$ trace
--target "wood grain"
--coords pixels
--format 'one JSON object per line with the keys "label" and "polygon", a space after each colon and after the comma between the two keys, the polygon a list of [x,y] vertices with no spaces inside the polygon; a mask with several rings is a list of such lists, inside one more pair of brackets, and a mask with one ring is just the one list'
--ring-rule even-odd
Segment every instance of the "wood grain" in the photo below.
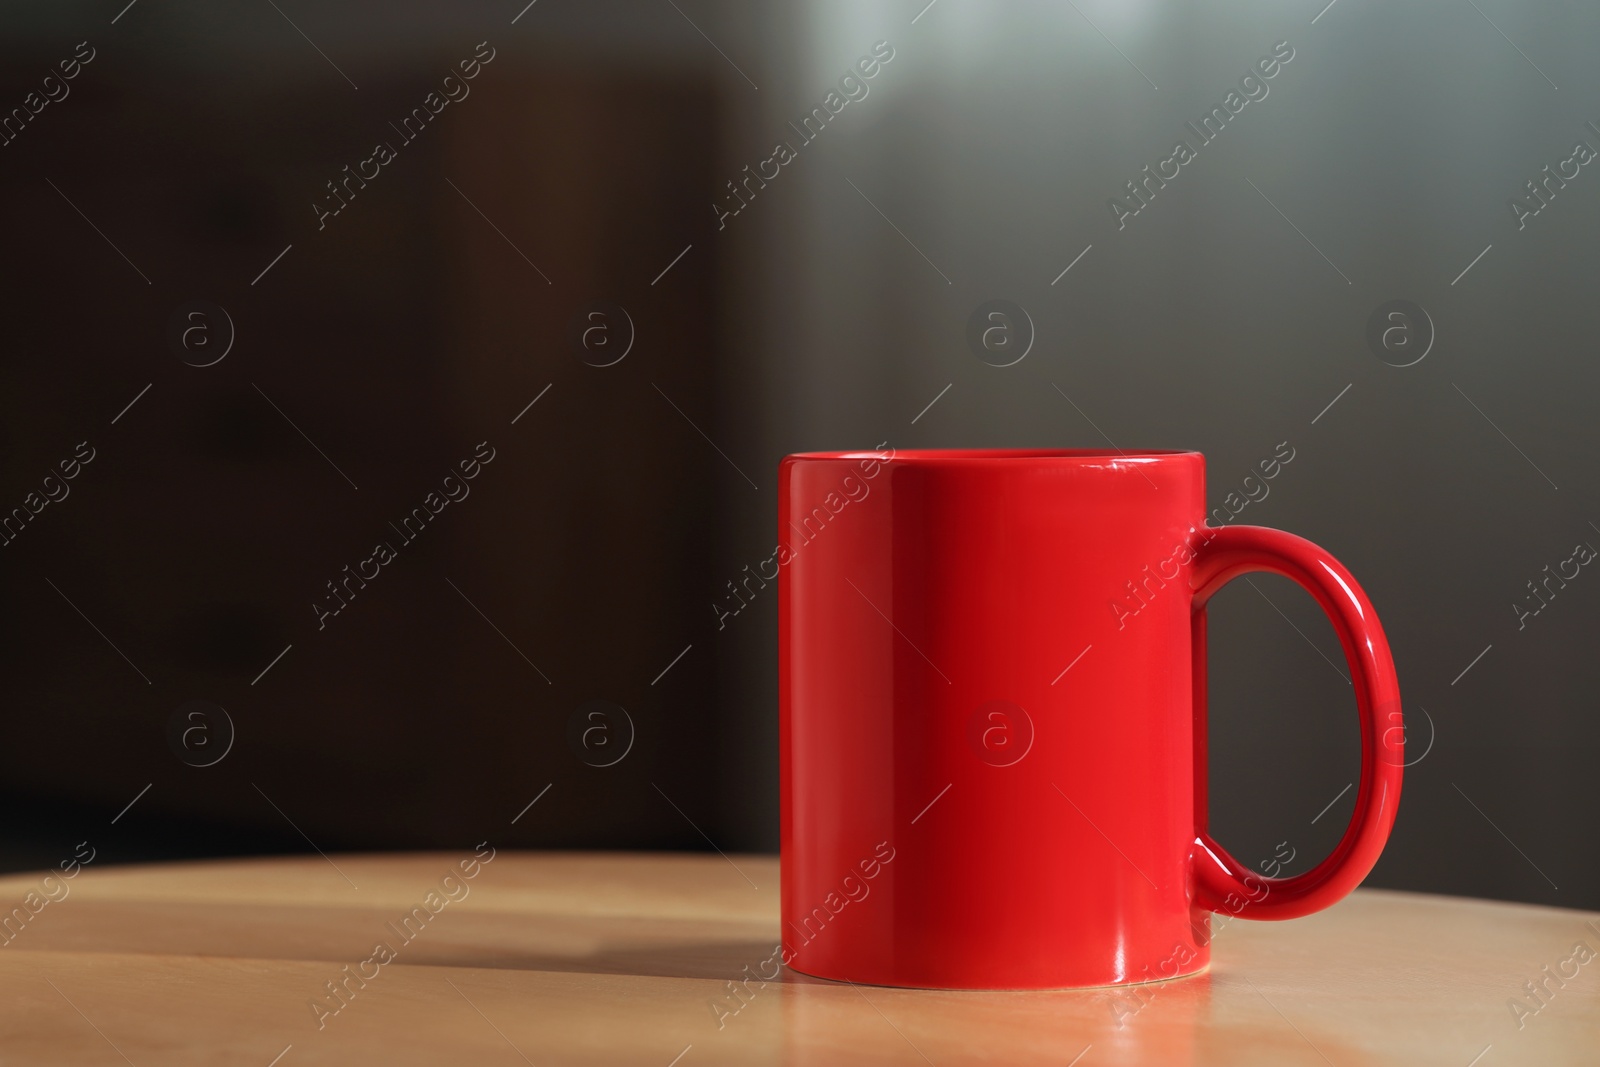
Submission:
{"label": "wood grain", "polygon": [[[772,857],[499,852],[470,879],[459,878],[409,942],[392,931],[470,853],[313,857],[84,870],[0,947],[0,1064],[256,1065],[351,1064],[678,1064],[993,1064],[1328,1065],[1475,1065],[1600,1063],[1600,961],[1567,964],[1564,985],[1549,979],[1581,943],[1600,951],[1600,914],[1367,890],[1326,912],[1289,923],[1231,922],[1217,932],[1211,970],[1194,978],[1127,989],[1028,993],[942,993],[841,985],[788,973],[735,999],[727,983],[770,957],[777,940],[777,861]],[[392,962],[368,965],[336,1013],[310,1005],[363,961],[381,940],[398,946]],[[43,876],[0,878],[0,909],[21,905]],[[1519,1019],[1509,1003],[1537,1006],[1523,987],[1545,979],[1544,1007]]]}

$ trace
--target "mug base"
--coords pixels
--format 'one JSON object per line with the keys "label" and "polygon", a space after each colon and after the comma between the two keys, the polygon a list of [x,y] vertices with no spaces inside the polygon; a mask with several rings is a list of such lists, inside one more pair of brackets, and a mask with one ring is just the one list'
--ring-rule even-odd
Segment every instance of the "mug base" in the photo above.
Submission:
{"label": "mug base", "polygon": [[1105,982],[1033,984],[1014,985],[998,984],[945,984],[911,981],[896,981],[879,978],[857,980],[838,974],[826,974],[805,970],[790,964],[783,965],[785,969],[803,977],[850,985],[946,992],[1063,992],[1117,989],[1165,984],[1205,974],[1210,971],[1210,960],[1205,959],[1188,968],[1168,977]]}

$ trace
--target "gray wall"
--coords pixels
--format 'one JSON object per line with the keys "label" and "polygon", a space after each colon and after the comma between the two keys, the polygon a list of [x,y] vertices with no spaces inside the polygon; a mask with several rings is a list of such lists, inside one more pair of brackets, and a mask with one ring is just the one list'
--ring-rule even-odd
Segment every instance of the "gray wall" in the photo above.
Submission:
{"label": "gray wall", "polygon": [[[1586,570],[1522,628],[1515,610],[1531,580],[1600,538],[1593,406],[1600,171],[1589,165],[1520,230],[1507,201],[1581,139],[1600,150],[1600,88],[1591,59],[1600,11],[1583,5],[1427,3],[1248,4],[984,4],[942,0],[911,23],[921,3],[811,5],[779,35],[747,16],[718,43],[758,49],[770,71],[731,135],[730,177],[879,38],[897,53],[870,88],[723,233],[744,291],[727,324],[738,383],[727,393],[728,422],[743,432],[734,455],[764,458],[801,448],[966,446],[1189,447],[1206,452],[1213,506],[1283,440],[1297,457],[1238,521],[1282,527],[1326,545],[1359,576],[1384,617],[1410,717],[1408,778],[1395,835],[1370,884],[1594,907],[1600,900],[1597,828],[1596,630],[1600,585]],[[1285,581],[1259,576],[1229,587],[1212,605],[1213,829],[1246,862],[1289,840],[1301,870],[1331,849],[1349,813],[1358,766],[1356,721],[1337,641],[1312,602]],[[1106,201],[1161,158],[1264,56],[1286,39],[1295,56],[1215,139],[1120,230]],[[1023,362],[1001,369],[979,361],[964,340],[968,315],[992,297],[1025,307],[1038,336]],[[1382,361],[1364,337],[1373,311],[1396,298],[1422,305],[1437,336],[1419,364],[1397,351]],[[772,495],[731,486],[732,550],[751,557],[768,539]],[[770,690],[772,629],[735,635],[752,700]],[[757,729],[761,752],[743,781],[762,782],[774,737]]]}

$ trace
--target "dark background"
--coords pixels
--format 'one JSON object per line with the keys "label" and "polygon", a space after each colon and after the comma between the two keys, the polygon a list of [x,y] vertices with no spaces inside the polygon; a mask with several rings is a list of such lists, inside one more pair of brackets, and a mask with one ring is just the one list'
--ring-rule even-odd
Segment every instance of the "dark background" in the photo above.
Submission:
{"label": "dark background", "polygon": [[[878,446],[1187,447],[1207,453],[1214,506],[1285,441],[1296,456],[1239,520],[1294,530],[1339,554],[1381,609],[1407,698],[1411,766],[1393,840],[1368,885],[1599,907],[1599,580],[1585,569],[1519,630],[1525,585],[1600,536],[1594,411],[1600,173],[1588,165],[1520,229],[1508,201],[1600,124],[1599,10],[1551,2],[1125,4],[598,2],[319,5],[108,0],[8,11],[0,41],[0,109],[8,114],[85,40],[96,57],[0,151],[1,505],[9,515],[84,440],[96,457],[0,550],[5,867],[54,865],[86,838],[109,860],[447,846],[776,849],[775,595],[717,626],[724,584],[772,552],[777,460],[787,451]],[[1302,871],[1333,846],[1349,814],[1358,766],[1355,715],[1336,639],[1311,600],[1280,579],[1259,576],[1223,591],[1211,608],[1213,830],[1240,857],[1268,857],[1287,840]],[[1108,205],[1283,40],[1295,51],[1268,88],[1120,231]],[[881,40],[895,51],[868,89],[721,230],[712,204]],[[312,604],[486,440],[495,459],[322,630]],[[484,40],[495,58],[320,231],[313,204]],[[965,338],[975,308],[999,297],[1025,308],[1036,338],[1022,362],[995,368]],[[618,364],[586,365],[572,326],[595,301],[625,308],[635,340]],[[613,766],[569,741],[569,725],[598,699],[626,708],[634,743]],[[1396,298],[1422,306],[1405,349],[1368,344],[1368,318]],[[229,326],[212,311],[188,349],[170,339],[173,317],[197,299],[225,309],[235,341],[213,366]],[[184,747],[168,725],[192,699],[224,707],[237,736],[218,763],[229,730],[214,712]],[[630,732],[611,710],[609,744]]]}

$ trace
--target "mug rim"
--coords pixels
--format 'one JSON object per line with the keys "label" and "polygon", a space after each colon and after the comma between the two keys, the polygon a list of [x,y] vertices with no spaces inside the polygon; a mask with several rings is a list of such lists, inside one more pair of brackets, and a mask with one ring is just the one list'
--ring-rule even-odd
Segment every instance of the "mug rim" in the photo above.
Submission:
{"label": "mug rim", "polygon": [[949,449],[905,449],[801,452],[786,455],[786,461],[858,461],[929,463],[949,462],[966,463],[983,463],[1045,461],[1081,464],[1128,462],[1151,463],[1191,456],[1203,459],[1203,453],[1187,449],[1061,449],[1039,448],[953,448]]}

